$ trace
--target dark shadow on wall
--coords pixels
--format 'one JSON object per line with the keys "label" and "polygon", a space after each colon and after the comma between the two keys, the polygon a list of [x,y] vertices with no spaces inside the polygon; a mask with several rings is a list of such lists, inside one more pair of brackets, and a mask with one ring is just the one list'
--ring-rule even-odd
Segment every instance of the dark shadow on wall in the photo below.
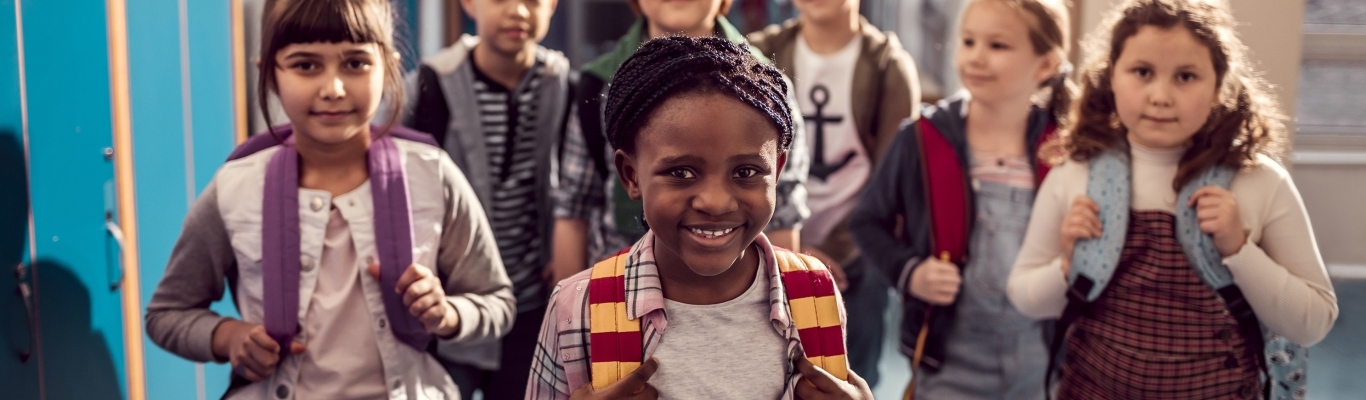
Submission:
{"label": "dark shadow on wall", "polygon": [[[39,395],[39,364],[42,363],[44,395],[48,399],[121,399],[122,395],[117,370],[102,333],[93,331],[91,323],[91,293],[69,266],[42,258],[31,264],[23,281],[16,275],[16,268],[23,260],[28,241],[29,193],[25,158],[20,136],[12,131],[0,130],[0,347],[0,399],[37,399]],[[30,318],[40,318],[41,352],[32,347],[37,345],[30,333]],[[20,289],[21,283],[30,285],[32,297],[42,296],[31,303],[39,313],[31,314]],[[23,352],[31,352],[25,361],[20,359]]]}
{"label": "dark shadow on wall", "polygon": [[[25,160],[19,135],[10,129],[0,129],[0,389],[0,397],[20,399],[38,399],[38,373],[36,356],[32,354],[32,338],[29,321],[30,316],[20,291],[20,281],[16,274],[16,267],[21,266],[27,245],[27,233],[29,206],[29,198]],[[23,283],[31,282],[26,275]]]}
{"label": "dark shadow on wall", "polygon": [[121,399],[123,395],[114,361],[103,334],[92,330],[89,289],[68,266],[41,259],[36,264],[40,288],[42,351],[46,399]]}

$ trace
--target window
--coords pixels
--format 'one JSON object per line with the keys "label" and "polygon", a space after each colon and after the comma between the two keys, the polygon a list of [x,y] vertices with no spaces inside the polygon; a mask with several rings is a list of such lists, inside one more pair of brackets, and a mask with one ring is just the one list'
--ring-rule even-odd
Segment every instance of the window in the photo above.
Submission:
{"label": "window", "polygon": [[1348,151],[1366,153],[1366,3],[1359,0],[1307,0],[1305,4],[1303,51],[1296,111],[1296,147],[1311,151],[1333,150],[1339,152]]}

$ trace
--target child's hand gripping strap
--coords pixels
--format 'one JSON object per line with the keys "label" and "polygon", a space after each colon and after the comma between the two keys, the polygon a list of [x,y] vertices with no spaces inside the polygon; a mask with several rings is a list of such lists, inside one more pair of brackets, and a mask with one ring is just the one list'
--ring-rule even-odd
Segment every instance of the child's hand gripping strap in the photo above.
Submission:
{"label": "child's hand gripping strap", "polygon": [[593,265],[589,286],[590,353],[591,378],[594,389],[603,389],[634,371],[643,360],[643,347],[639,319],[631,319],[626,306],[625,269],[630,255],[628,250]]}
{"label": "child's hand gripping strap", "polygon": [[[1055,326],[1055,332],[1050,342],[1048,365],[1045,374],[1044,388],[1050,399],[1052,395],[1052,382],[1058,354],[1062,347],[1070,325],[1087,312],[1090,304],[1104,290],[1117,267],[1127,233],[1132,189],[1128,154],[1105,152],[1091,158],[1089,162],[1086,195],[1098,204],[1100,209],[1098,217],[1102,224],[1102,235],[1098,238],[1078,240],[1071,255],[1062,255],[1062,257],[1071,257],[1071,267],[1067,277],[1069,285],[1066,295],[1068,301]],[[1074,199],[1067,199],[1068,208]]]}
{"label": "child's hand gripping strap", "polygon": [[793,324],[797,328],[800,342],[809,361],[839,379],[848,381],[848,369],[843,328],[839,313],[839,305],[835,295],[836,286],[829,271],[815,258],[775,248],[775,254],[787,296]]}
{"label": "child's hand gripping strap", "polygon": [[[264,324],[268,334],[279,344],[282,354],[286,353],[299,329],[301,242],[298,184],[298,154],[291,140],[287,140],[267,163],[262,206],[262,255]],[[398,279],[412,262],[412,235],[406,178],[398,149],[389,136],[373,139],[367,155],[374,208],[375,240],[381,268],[381,287],[396,288]],[[402,303],[401,295],[391,290],[381,290],[390,329],[398,339],[420,351],[425,351],[432,338],[419,319],[411,315]]]}
{"label": "child's hand gripping strap", "polygon": [[1307,387],[1307,370],[1308,349],[1275,334],[1260,323],[1254,311],[1234,281],[1231,272],[1225,264],[1211,236],[1200,231],[1198,216],[1195,208],[1186,206],[1195,191],[1207,186],[1215,186],[1228,189],[1236,173],[1234,169],[1223,166],[1215,166],[1205,171],[1195,180],[1183,186],[1177,200],[1176,236],[1191,265],[1206,284],[1215,290],[1237,322],[1251,352],[1265,374],[1266,389],[1263,394],[1271,399],[1292,398],[1304,398]]}
{"label": "child's hand gripping strap", "polygon": [[[1274,334],[1262,326],[1234,281],[1211,237],[1200,230],[1196,208],[1186,206],[1194,192],[1205,186],[1229,187],[1236,172],[1230,168],[1218,166],[1207,170],[1196,179],[1183,186],[1177,198],[1176,236],[1191,266],[1206,284],[1215,290],[1237,322],[1250,350],[1257,354],[1253,358],[1259,361],[1266,372],[1269,398],[1302,398],[1306,388],[1307,349]],[[1075,247],[1069,277],[1068,305],[1059,320],[1057,332],[1053,340],[1052,354],[1056,354],[1071,322],[1086,312],[1086,307],[1102,293],[1116,269],[1126,236],[1131,197],[1132,184],[1128,156],[1115,152],[1105,152],[1090,160],[1087,195],[1101,207],[1102,234],[1100,238],[1079,241]],[[1053,363],[1051,358],[1045,386],[1051,388]]]}

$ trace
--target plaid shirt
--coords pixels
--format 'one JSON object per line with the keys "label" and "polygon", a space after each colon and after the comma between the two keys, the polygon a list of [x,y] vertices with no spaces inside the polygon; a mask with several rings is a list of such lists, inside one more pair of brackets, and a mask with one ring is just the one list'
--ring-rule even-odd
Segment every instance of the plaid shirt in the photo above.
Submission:
{"label": "plaid shirt", "polygon": [[[609,144],[603,153],[607,158],[608,176],[602,176],[596,168],[588,150],[575,105],[570,111],[560,160],[559,187],[555,194],[554,217],[588,221],[589,234],[588,251],[591,260],[605,259],[617,250],[630,246],[636,238],[620,233],[617,229],[611,195],[615,185],[620,184],[612,160],[613,151]],[[811,157],[800,109],[796,102],[792,84],[788,82],[788,104],[793,116],[793,136],[787,159],[777,181],[775,212],[766,230],[796,229],[810,213],[805,185],[809,172]]]}
{"label": "plaid shirt", "polygon": [[[589,355],[588,284],[592,273],[590,268],[562,281],[556,288],[546,313],[533,359],[526,396],[527,400],[566,400],[574,390],[585,384],[591,384]],[[649,358],[657,348],[667,325],[663,293],[654,257],[653,233],[647,234],[631,248],[625,274],[626,300],[628,313],[632,319],[640,319],[645,358]],[[770,318],[775,331],[787,341],[787,355],[799,344],[798,331],[792,323],[788,303],[772,245],[762,233],[755,241],[763,259],[762,265],[769,277]],[[790,361],[786,361],[787,382],[782,399],[795,399],[795,386],[801,376]],[[839,291],[835,291],[842,326],[846,323],[846,314]]]}

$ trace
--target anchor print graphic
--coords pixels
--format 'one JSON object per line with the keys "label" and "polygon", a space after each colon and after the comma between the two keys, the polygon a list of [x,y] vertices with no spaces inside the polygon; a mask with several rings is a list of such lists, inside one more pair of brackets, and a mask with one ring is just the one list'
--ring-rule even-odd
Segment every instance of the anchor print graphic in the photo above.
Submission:
{"label": "anchor print graphic", "polygon": [[803,115],[804,119],[810,123],[814,124],[815,137],[814,141],[813,162],[810,168],[809,175],[823,181],[827,181],[828,176],[841,169],[849,163],[857,154],[852,150],[843,156],[841,161],[836,164],[826,164],[824,148],[825,146],[824,123],[838,123],[843,121],[844,117],[838,116],[831,117],[823,114],[823,108],[829,101],[829,90],[823,85],[815,85],[810,92],[810,98],[816,109],[815,115]]}

